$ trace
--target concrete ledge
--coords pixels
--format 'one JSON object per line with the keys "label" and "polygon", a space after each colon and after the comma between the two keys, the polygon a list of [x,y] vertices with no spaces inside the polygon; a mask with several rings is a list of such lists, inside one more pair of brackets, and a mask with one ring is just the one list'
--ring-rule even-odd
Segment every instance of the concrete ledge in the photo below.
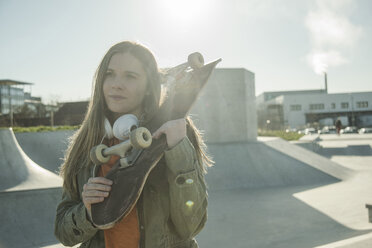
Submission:
{"label": "concrete ledge", "polygon": [[306,149],[314,152],[318,152],[321,148],[321,147],[318,142],[320,141],[320,135],[318,134],[314,134],[310,135],[306,135],[301,138],[297,141],[291,141],[290,143],[300,146]]}
{"label": "concrete ledge", "polygon": [[368,211],[369,222],[372,223],[372,204],[366,204],[366,209],[367,207]]}
{"label": "concrete ledge", "polygon": [[320,135],[318,134],[307,134],[309,135],[305,135],[300,138],[300,141],[305,142],[316,142],[320,140]]}
{"label": "concrete ledge", "polygon": [[321,147],[318,143],[317,141],[306,141],[301,140],[297,141],[291,141],[290,143],[294,144],[301,147],[314,152],[318,152],[321,148]]}

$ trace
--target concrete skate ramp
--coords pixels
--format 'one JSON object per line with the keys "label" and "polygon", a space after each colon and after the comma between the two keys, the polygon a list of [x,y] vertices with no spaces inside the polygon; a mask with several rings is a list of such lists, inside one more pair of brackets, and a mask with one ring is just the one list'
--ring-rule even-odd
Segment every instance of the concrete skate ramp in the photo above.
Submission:
{"label": "concrete skate ramp", "polygon": [[291,144],[278,138],[261,139],[257,142],[228,143],[220,144],[208,144],[208,149],[216,162],[215,166],[209,169],[206,178],[210,190],[216,190],[240,188],[257,188],[283,186],[290,186],[309,185],[334,183],[340,180],[346,179],[352,175],[352,171],[337,164],[321,156],[300,147]]}
{"label": "concrete skate ramp", "polygon": [[49,171],[42,168],[30,159],[23,151],[19,145],[11,129],[0,130],[0,171],[1,169],[0,178],[0,191],[28,190],[31,189],[47,188],[60,187],[62,184],[62,179]]}
{"label": "concrete skate ramp", "polygon": [[0,132],[0,221],[0,247],[39,247],[58,243],[53,234],[53,226],[56,206],[61,197],[61,193],[62,179],[53,173],[40,167],[34,162],[23,152],[16,139],[11,129],[2,129]]}
{"label": "concrete skate ramp", "polygon": [[54,236],[54,218],[57,205],[61,198],[61,188],[54,188],[50,189],[41,189],[7,192],[0,192],[0,248],[25,247],[40,247],[59,243]]}
{"label": "concrete skate ramp", "polygon": [[68,144],[68,138],[73,135],[74,131],[69,130],[65,131],[44,132],[32,133],[16,133],[15,135],[18,142],[21,147],[26,154],[36,163],[42,167],[54,173],[58,174],[59,168],[63,162],[64,152],[66,151]]}

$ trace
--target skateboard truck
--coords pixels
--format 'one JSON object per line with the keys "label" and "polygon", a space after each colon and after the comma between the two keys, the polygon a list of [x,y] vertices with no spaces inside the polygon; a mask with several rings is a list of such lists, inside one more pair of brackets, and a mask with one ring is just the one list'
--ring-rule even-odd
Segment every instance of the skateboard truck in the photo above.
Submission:
{"label": "skateboard truck", "polygon": [[99,165],[106,163],[109,161],[112,155],[117,155],[120,157],[119,164],[121,168],[125,168],[132,165],[139,156],[142,150],[150,146],[152,142],[152,138],[151,134],[149,130],[143,127],[137,128],[138,123],[138,119],[133,115],[122,115],[114,124],[113,130],[114,136],[120,140],[125,140],[120,143],[111,147],[101,144],[92,148],[90,152],[90,157],[94,164]]}

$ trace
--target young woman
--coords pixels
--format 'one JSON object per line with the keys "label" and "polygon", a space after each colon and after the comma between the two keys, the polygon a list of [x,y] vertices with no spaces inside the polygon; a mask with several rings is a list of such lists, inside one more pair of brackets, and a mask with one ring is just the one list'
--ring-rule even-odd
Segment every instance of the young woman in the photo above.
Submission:
{"label": "young woman", "polygon": [[207,195],[204,177],[206,167],[213,163],[204,151],[204,144],[198,131],[189,118],[174,120],[165,123],[153,134],[153,138],[158,138],[162,134],[166,135],[168,148],[165,152],[163,157],[149,175],[139,200],[129,215],[116,224],[112,229],[99,230],[91,221],[90,215],[91,205],[103,201],[110,193],[112,182],[104,177],[119,157],[113,156],[107,164],[102,165],[99,174],[92,176],[93,164],[89,158],[89,152],[91,148],[102,142],[109,146],[119,143],[116,138],[110,138],[105,131],[105,121],[109,121],[112,125],[117,118],[125,114],[134,114],[139,120],[140,126],[151,120],[162,102],[161,85],[161,75],[159,71],[153,54],[141,44],[125,41],[112,46],[104,57],[97,70],[94,83],[94,89],[87,113],[81,127],[73,137],[61,169],[61,174],[64,180],[62,200],[57,208],[55,223],[55,236],[65,245],[72,246],[82,242],[81,247],[115,247],[138,248],[174,247],[185,248],[198,247],[194,238],[201,230],[206,222],[207,214]]}

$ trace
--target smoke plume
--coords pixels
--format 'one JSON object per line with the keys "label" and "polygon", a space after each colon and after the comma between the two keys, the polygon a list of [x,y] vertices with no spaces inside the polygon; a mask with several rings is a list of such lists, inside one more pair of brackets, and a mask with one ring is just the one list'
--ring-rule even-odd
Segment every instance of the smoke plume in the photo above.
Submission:
{"label": "smoke plume", "polygon": [[353,0],[317,0],[315,9],[309,12],[308,16],[306,18],[305,23],[310,33],[312,47],[312,51],[308,54],[307,59],[309,63],[316,73],[320,74],[326,72],[327,68],[341,65],[350,62],[347,58],[352,49],[356,44],[362,33],[362,28],[351,24],[350,17],[354,6]]}

